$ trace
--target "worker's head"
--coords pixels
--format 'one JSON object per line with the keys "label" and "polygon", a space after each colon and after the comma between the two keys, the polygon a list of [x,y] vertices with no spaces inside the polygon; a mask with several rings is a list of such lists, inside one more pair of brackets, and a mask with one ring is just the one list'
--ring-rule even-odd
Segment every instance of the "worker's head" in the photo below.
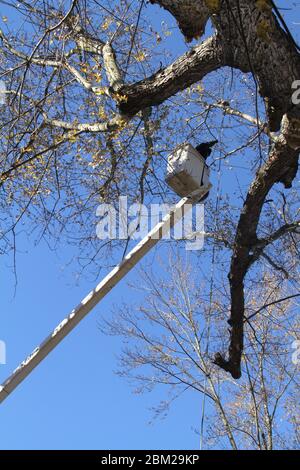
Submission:
{"label": "worker's head", "polygon": [[212,140],[214,141],[207,142],[207,144],[210,148],[219,142],[217,141],[219,140]]}

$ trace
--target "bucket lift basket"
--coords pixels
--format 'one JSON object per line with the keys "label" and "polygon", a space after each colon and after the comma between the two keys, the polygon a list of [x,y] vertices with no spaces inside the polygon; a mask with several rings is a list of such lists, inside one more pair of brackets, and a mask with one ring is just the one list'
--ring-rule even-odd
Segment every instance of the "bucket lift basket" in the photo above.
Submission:
{"label": "bucket lift basket", "polygon": [[211,186],[209,179],[210,172],[205,160],[199,152],[190,144],[186,143],[179,146],[169,155],[168,159],[166,181],[169,187],[175,191],[180,197],[185,197],[192,193],[199,191],[199,195],[201,198],[201,193],[206,194]]}

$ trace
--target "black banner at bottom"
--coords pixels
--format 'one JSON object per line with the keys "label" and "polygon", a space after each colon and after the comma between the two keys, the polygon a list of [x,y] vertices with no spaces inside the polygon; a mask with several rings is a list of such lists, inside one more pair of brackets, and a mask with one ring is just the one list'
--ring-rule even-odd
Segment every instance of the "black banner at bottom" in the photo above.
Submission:
{"label": "black banner at bottom", "polygon": [[297,458],[297,451],[271,451],[267,452],[255,451],[195,451],[165,450],[161,451],[157,450],[135,450],[127,451],[120,450],[66,451],[0,451],[3,464],[7,458],[11,465],[14,461],[23,463],[29,462],[41,464],[59,464],[65,461],[69,465],[73,463],[79,468],[81,464],[85,468],[96,468],[110,466],[122,466],[126,468],[137,468],[142,465],[163,466],[185,466],[204,465],[208,463],[223,464],[225,463],[234,464],[248,463],[255,460],[262,461],[276,460],[276,464],[286,463],[286,459],[292,457]]}

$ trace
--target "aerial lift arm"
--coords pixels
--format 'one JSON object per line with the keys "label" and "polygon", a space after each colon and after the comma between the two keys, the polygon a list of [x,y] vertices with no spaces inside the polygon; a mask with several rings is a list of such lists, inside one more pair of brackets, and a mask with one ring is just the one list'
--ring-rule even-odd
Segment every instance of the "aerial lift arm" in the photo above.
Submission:
{"label": "aerial lift arm", "polygon": [[[193,201],[191,197],[183,197],[165,217],[149,232],[147,236],[143,239],[124,257],[123,261],[114,268],[71,312],[52,332],[19,366],[7,380],[0,387],[0,403],[5,400],[28,375],[75,327],[132,268],[156,245],[166,231],[172,228],[181,219],[183,214],[191,207]],[[201,192],[201,195],[205,195],[209,188]]]}
{"label": "aerial lift arm", "polygon": [[170,167],[170,181],[168,183],[180,196],[187,193],[187,189],[192,187],[192,191],[188,196],[184,196],[170,211],[148,234],[145,238],[141,240],[107,276],[90,292],[52,332],[18,367],[6,381],[0,387],[0,403],[4,401],[31,372],[76,326],[146,254],[150,251],[167,232],[172,229],[188,210],[192,208],[193,203],[202,199],[208,192],[211,186],[208,179],[203,184],[203,167],[204,161],[198,160],[197,152],[188,144],[178,149],[175,154],[171,155],[168,163],[179,160],[181,162],[175,172],[173,166]]}

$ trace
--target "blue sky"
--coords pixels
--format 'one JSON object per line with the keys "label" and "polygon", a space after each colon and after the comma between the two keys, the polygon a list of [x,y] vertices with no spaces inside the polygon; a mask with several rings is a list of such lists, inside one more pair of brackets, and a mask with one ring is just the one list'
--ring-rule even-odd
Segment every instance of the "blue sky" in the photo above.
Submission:
{"label": "blue sky", "polygon": [[[183,396],[171,411],[166,420],[148,424],[153,414],[148,410],[161,399],[161,390],[150,394],[134,395],[127,382],[112,373],[116,367],[116,353],[119,347],[119,339],[101,335],[97,325],[100,315],[109,315],[112,305],[128,298],[127,280],[137,280],[134,271],[86,318],[0,407],[0,449],[80,448],[84,449],[180,448],[196,448],[198,439],[191,427],[198,427],[200,412],[200,398],[192,394]],[[0,381],[4,380],[14,367],[27,355],[94,285],[81,278],[79,286],[75,287],[72,273],[61,272],[62,260],[50,254],[46,246],[30,247],[30,254],[18,253],[18,279],[17,296],[13,298],[13,278],[2,265],[2,287],[5,294],[0,325],[1,337],[7,342],[7,366],[0,366]]]}
{"label": "blue sky", "polygon": [[[180,397],[170,411],[166,419],[149,424],[153,414],[149,409],[160,401],[165,391],[161,389],[141,395],[135,395],[127,382],[113,374],[116,367],[116,355],[120,347],[119,339],[101,335],[97,325],[100,315],[110,315],[112,306],[131,297],[127,282],[137,282],[138,274],[136,269],[110,293],[110,294],[30,376],[0,407],[0,449],[199,449],[199,438],[193,428],[199,428],[201,416],[201,396],[190,392]],[[1,257],[1,297],[0,338],[7,344],[7,365],[0,365],[0,382],[4,381],[13,370],[95,285],[95,280],[90,280],[83,276],[77,281],[74,276],[74,269],[66,264],[77,252],[68,246],[60,247],[59,254],[51,251],[42,241],[37,247],[22,233],[18,241],[17,264],[17,288],[14,296],[15,279],[12,272],[11,259]],[[157,22],[162,10],[153,9],[153,21]],[[173,36],[173,45],[180,53],[185,47],[182,40],[175,46]],[[229,190],[230,184],[227,180],[222,191]],[[285,6],[294,2],[279,2]],[[171,18],[164,14],[163,18]],[[149,259],[154,259],[151,253]]]}

